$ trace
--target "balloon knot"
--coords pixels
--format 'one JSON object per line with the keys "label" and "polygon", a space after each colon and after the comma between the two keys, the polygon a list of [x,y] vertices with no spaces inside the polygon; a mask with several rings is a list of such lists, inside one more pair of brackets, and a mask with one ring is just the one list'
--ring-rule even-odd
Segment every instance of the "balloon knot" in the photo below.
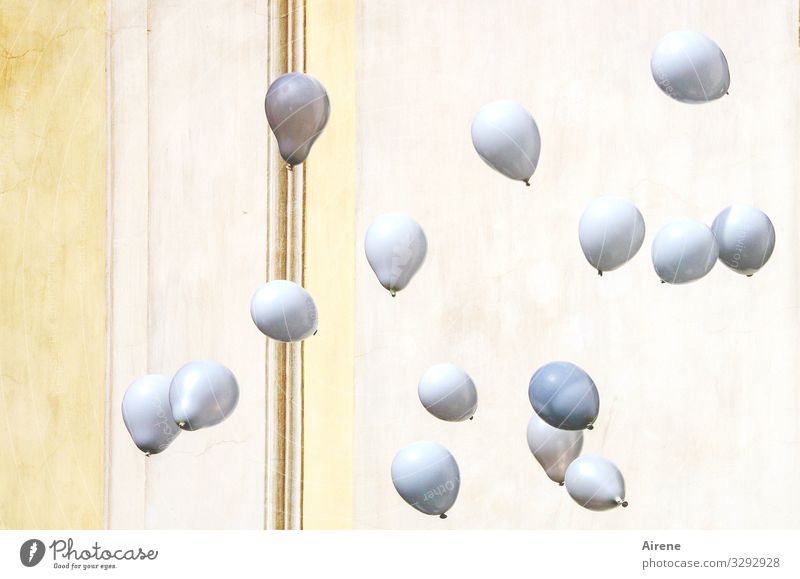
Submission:
{"label": "balloon knot", "polygon": [[178,423],[179,427],[183,428],[184,427],[186,423],[184,422],[180,422]]}
{"label": "balloon knot", "polygon": [[287,171],[292,172],[293,172],[293,165],[292,165],[288,163],[286,165]]}
{"label": "balloon knot", "polygon": [[727,90],[725,94],[728,95],[730,94]]}
{"label": "balloon knot", "polygon": [[444,513],[443,513],[439,515],[439,518],[442,519],[446,519],[447,517],[448,516]]}
{"label": "balloon knot", "polygon": [[602,277],[603,276],[603,272],[602,271],[598,269],[598,275]]}
{"label": "balloon knot", "polygon": [[566,482],[562,481],[558,483],[558,486],[563,486],[566,484],[564,483]]}
{"label": "balloon knot", "polygon": [[595,427],[591,424],[590,424],[586,426],[586,429],[589,430],[593,430],[594,428]]}
{"label": "balloon knot", "polygon": [[753,276],[753,274],[747,274],[746,277],[748,277],[748,278]]}
{"label": "balloon knot", "polygon": [[524,180],[525,185],[528,187],[530,187],[530,185],[529,180],[525,179],[527,180]]}
{"label": "balloon knot", "polygon": [[145,457],[147,457],[151,456],[151,452],[150,453],[149,451],[144,453],[145,455]]}
{"label": "balloon knot", "polygon": [[661,284],[665,284],[666,282],[663,280],[661,280]]}
{"label": "balloon knot", "polygon": [[315,336],[317,334],[318,330],[315,330],[313,334],[311,335]]}
{"label": "balloon knot", "polygon": [[472,416],[468,419],[470,420],[473,420],[474,416]]}
{"label": "balloon knot", "polygon": [[622,507],[628,507],[628,503],[627,501],[623,501],[621,504]]}
{"label": "balloon knot", "polygon": [[392,297],[396,297],[396,291],[392,289],[391,291],[390,289],[390,293]]}

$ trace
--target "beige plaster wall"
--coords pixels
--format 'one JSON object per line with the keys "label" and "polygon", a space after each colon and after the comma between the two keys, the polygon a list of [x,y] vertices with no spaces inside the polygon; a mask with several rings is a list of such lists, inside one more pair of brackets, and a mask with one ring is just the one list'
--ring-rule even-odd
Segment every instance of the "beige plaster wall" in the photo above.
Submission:
{"label": "beige plaster wall", "polygon": [[[112,292],[111,381],[107,524],[114,528],[264,528],[265,505],[265,340],[249,319],[249,301],[255,287],[266,279],[268,137],[262,103],[268,80],[268,18],[266,1],[138,2],[114,3],[111,24],[112,76],[113,205],[114,245]],[[214,428],[182,434],[165,453],[145,459],[131,444],[118,409],[126,386],[143,373],[173,374],[182,364],[197,358],[213,358],[228,366],[237,376],[241,392],[238,408],[229,419]]]}
{"label": "beige plaster wall", "polygon": [[[355,526],[365,528],[725,528],[796,527],[800,525],[800,413],[797,236],[798,161],[800,157],[798,7],[795,1],[700,2],[445,0],[440,2],[361,0],[357,17],[357,260],[356,301]],[[599,387],[602,408],[594,431],[586,434],[585,452],[602,452],[625,473],[630,507],[605,513],[585,512],[543,474],[526,447],[525,428],[532,411],[527,398],[527,381],[538,366],[555,359],[571,360],[589,371]],[[752,279],[738,276],[719,264],[705,279],[684,287],[661,285],[650,263],[650,243],[661,224],[684,215],[710,222],[719,210],[734,202],[755,203],[772,217],[778,243],[769,265]],[[649,54],[661,34],[680,28],[699,29],[715,39],[726,53],[732,73],[731,96],[704,106],[686,106],[670,100],[656,88],[649,71]],[[497,175],[479,160],[470,143],[470,120],[482,103],[499,98],[516,99],[532,111],[542,134],[542,156],[530,189]],[[461,494],[447,521],[423,516],[404,503],[394,491],[388,471],[396,449],[416,439],[435,439],[451,449],[463,472]],[[609,193],[636,202],[647,222],[646,242],[632,264],[600,278],[584,260],[577,239],[578,216],[593,197]],[[363,235],[373,216],[388,211],[407,211],[425,227],[430,245],[427,262],[408,288],[393,299],[379,286],[363,256]],[[478,384],[480,403],[474,422],[440,423],[422,409],[416,394],[417,379],[429,365],[446,360],[463,366]]]}

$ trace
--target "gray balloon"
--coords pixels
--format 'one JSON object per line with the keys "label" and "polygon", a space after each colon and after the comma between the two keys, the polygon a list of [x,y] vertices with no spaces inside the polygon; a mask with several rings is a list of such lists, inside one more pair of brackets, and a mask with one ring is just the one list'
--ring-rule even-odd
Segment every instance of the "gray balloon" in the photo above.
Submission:
{"label": "gray balloon", "polygon": [[424,262],[427,251],[427,239],[421,226],[408,215],[392,213],[382,215],[375,219],[368,229],[365,238],[365,251],[368,262],[382,285],[395,297],[396,292],[405,288]]}
{"label": "gray balloon", "polygon": [[457,497],[460,487],[460,474],[458,466],[452,454],[443,446],[435,442],[419,441],[408,445],[399,450],[395,456],[391,468],[392,481],[397,491],[404,500],[413,507],[424,514],[435,515],[445,518],[445,513],[451,509]]}
{"label": "gray balloon", "polygon": [[281,156],[291,168],[305,161],[315,141],[326,126],[330,112],[330,104],[326,90],[318,80],[308,75],[299,73],[287,73],[276,79],[269,87],[265,101],[265,110],[269,124],[277,140]]}
{"label": "gray balloon", "polygon": [[418,386],[418,392],[419,398],[426,410],[436,417],[446,421],[456,422],[471,419],[476,411],[478,400],[476,387],[470,376],[459,367],[449,363],[443,363],[432,366],[423,374]]}
{"label": "gray balloon", "polygon": [[645,225],[642,215],[634,205],[621,198],[606,196],[593,200],[584,211],[579,222],[579,241],[586,259],[600,274],[616,269],[631,259],[638,251],[643,243],[645,232]]}
{"label": "gray balloon", "polygon": [[545,471],[548,477],[555,482],[563,485],[566,471],[571,462],[580,455],[583,443],[583,431],[557,429],[547,423],[534,413],[528,424],[527,433],[527,440],[530,451]]}
{"label": "gray balloon", "polygon": [[569,465],[565,477],[565,485],[570,496],[580,505],[590,510],[601,511],[612,509],[618,506],[628,506],[625,500],[625,483],[621,472],[614,464],[605,458],[597,455],[588,455],[576,459]]}
{"label": "gray balloon", "polygon": [[698,32],[684,30],[670,33],[663,37],[658,43],[652,54],[651,61],[651,72],[656,83],[663,92],[672,98],[681,102],[691,104],[705,103],[719,98],[727,94],[730,84],[730,73],[725,55],[716,43],[706,36]]}
{"label": "gray balloon", "polygon": [[142,376],[129,385],[124,395],[121,407],[124,423],[136,446],[147,455],[156,454],[165,450],[179,434],[181,430],[174,420],[172,415],[169,398],[170,380],[167,376],[153,374]]}
{"label": "gray balloon", "polygon": [[316,333],[318,321],[318,314],[315,302],[310,294],[303,288],[297,284],[286,280],[273,280],[259,287],[253,295],[250,308],[251,316],[258,329],[268,337],[283,342],[292,342],[301,341]]}
{"label": "gray balloon", "polygon": [[220,363],[210,360],[197,360],[188,363],[178,370],[170,383],[169,398],[174,420],[182,429],[192,431],[216,425],[230,416],[237,406],[239,398],[239,388],[234,374]]}
{"label": "gray balloon", "polygon": [[474,147],[481,159],[492,168],[511,179],[523,181],[527,186],[538,164],[541,146],[539,130],[531,114],[517,102],[509,100],[501,100],[487,103],[476,113],[471,126],[471,134]]}
{"label": "gray balloon", "polygon": [[715,219],[711,228],[719,245],[719,260],[732,270],[743,275],[751,276],[762,267],[770,258],[773,252],[775,243],[775,232],[772,222],[766,214],[757,208],[746,205],[737,204],[724,209]]}
{"label": "gray balloon", "polygon": [[556,361],[544,365],[535,372],[530,380],[528,392],[530,403],[537,414],[547,423],[556,428],[567,430],[581,430],[585,428],[591,428],[599,413],[599,395],[595,384],[586,372],[574,364],[568,362]]}
{"label": "gray balloon", "polygon": [[680,219],[669,223],[661,228],[653,241],[651,254],[654,267],[657,274],[663,282],[673,284],[687,283],[702,278],[715,266],[719,253],[719,246],[711,229],[701,222],[693,219]]}

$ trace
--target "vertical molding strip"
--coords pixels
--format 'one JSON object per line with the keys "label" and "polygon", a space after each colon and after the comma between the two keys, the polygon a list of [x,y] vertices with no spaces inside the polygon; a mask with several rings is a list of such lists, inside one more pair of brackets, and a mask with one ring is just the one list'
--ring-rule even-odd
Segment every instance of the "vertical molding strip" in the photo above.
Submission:
{"label": "vertical molding strip", "polygon": [[[267,424],[265,522],[268,529],[299,529],[301,524],[302,441],[302,346],[298,344],[285,344],[267,340]],[[278,153],[275,141],[271,135],[269,149],[270,161],[268,217],[268,279],[287,279],[302,284],[303,258],[303,192],[304,170],[301,166],[290,172]],[[302,71],[304,54],[304,5],[302,0],[271,0],[269,7],[269,82],[289,71]]]}

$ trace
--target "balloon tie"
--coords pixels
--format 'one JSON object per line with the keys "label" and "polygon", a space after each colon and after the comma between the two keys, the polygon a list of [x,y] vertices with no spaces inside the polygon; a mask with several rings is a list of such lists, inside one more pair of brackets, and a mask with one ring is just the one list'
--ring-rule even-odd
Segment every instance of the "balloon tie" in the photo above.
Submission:
{"label": "balloon tie", "polygon": [[558,486],[563,486],[566,484],[564,483],[566,482],[562,481],[558,483]]}
{"label": "balloon tie", "polygon": [[468,419],[470,420],[473,420],[474,416],[472,416]]}
{"label": "balloon tie", "polygon": [[151,452],[148,451],[144,453],[145,455],[145,457],[147,457],[151,456]]}
{"label": "balloon tie", "polygon": [[602,271],[598,269],[598,275],[602,277],[603,276],[603,272]]}
{"label": "balloon tie", "polygon": [[317,334],[318,330],[315,330],[313,334],[311,335],[315,336]]}
{"label": "balloon tie", "polygon": [[287,162],[286,167],[289,172],[293,172],[293,165],[292,165],[288,163]]}
{"label": "balloon tie", "polygon": [[527,179],[523,181],[527,187],[530,187],[530,184],[528,179]]}
{"label": "balloon tie", "polygon": [[442,519],[446,519],[447,517],[448,516],[444,513],[443,513],[439,515],[439,518]]}
{"label": "balloon tie", "polygon": [[391,288],[390,293],[392,297],[396,297],[396,292],[393,288],[392,290]]}
{"label": "balloon tie", "polygon": [[589,430],[593,430],[594,428],[595,427],[591,424],[590,424],[586,426],[586,429]]}
{"label": "balloon tie", "polygon": [[628,502],[626,501],[625,501],[619,497],[618,496],[615,500],[618,505],[623,507],[623,508],[628,506]]}

